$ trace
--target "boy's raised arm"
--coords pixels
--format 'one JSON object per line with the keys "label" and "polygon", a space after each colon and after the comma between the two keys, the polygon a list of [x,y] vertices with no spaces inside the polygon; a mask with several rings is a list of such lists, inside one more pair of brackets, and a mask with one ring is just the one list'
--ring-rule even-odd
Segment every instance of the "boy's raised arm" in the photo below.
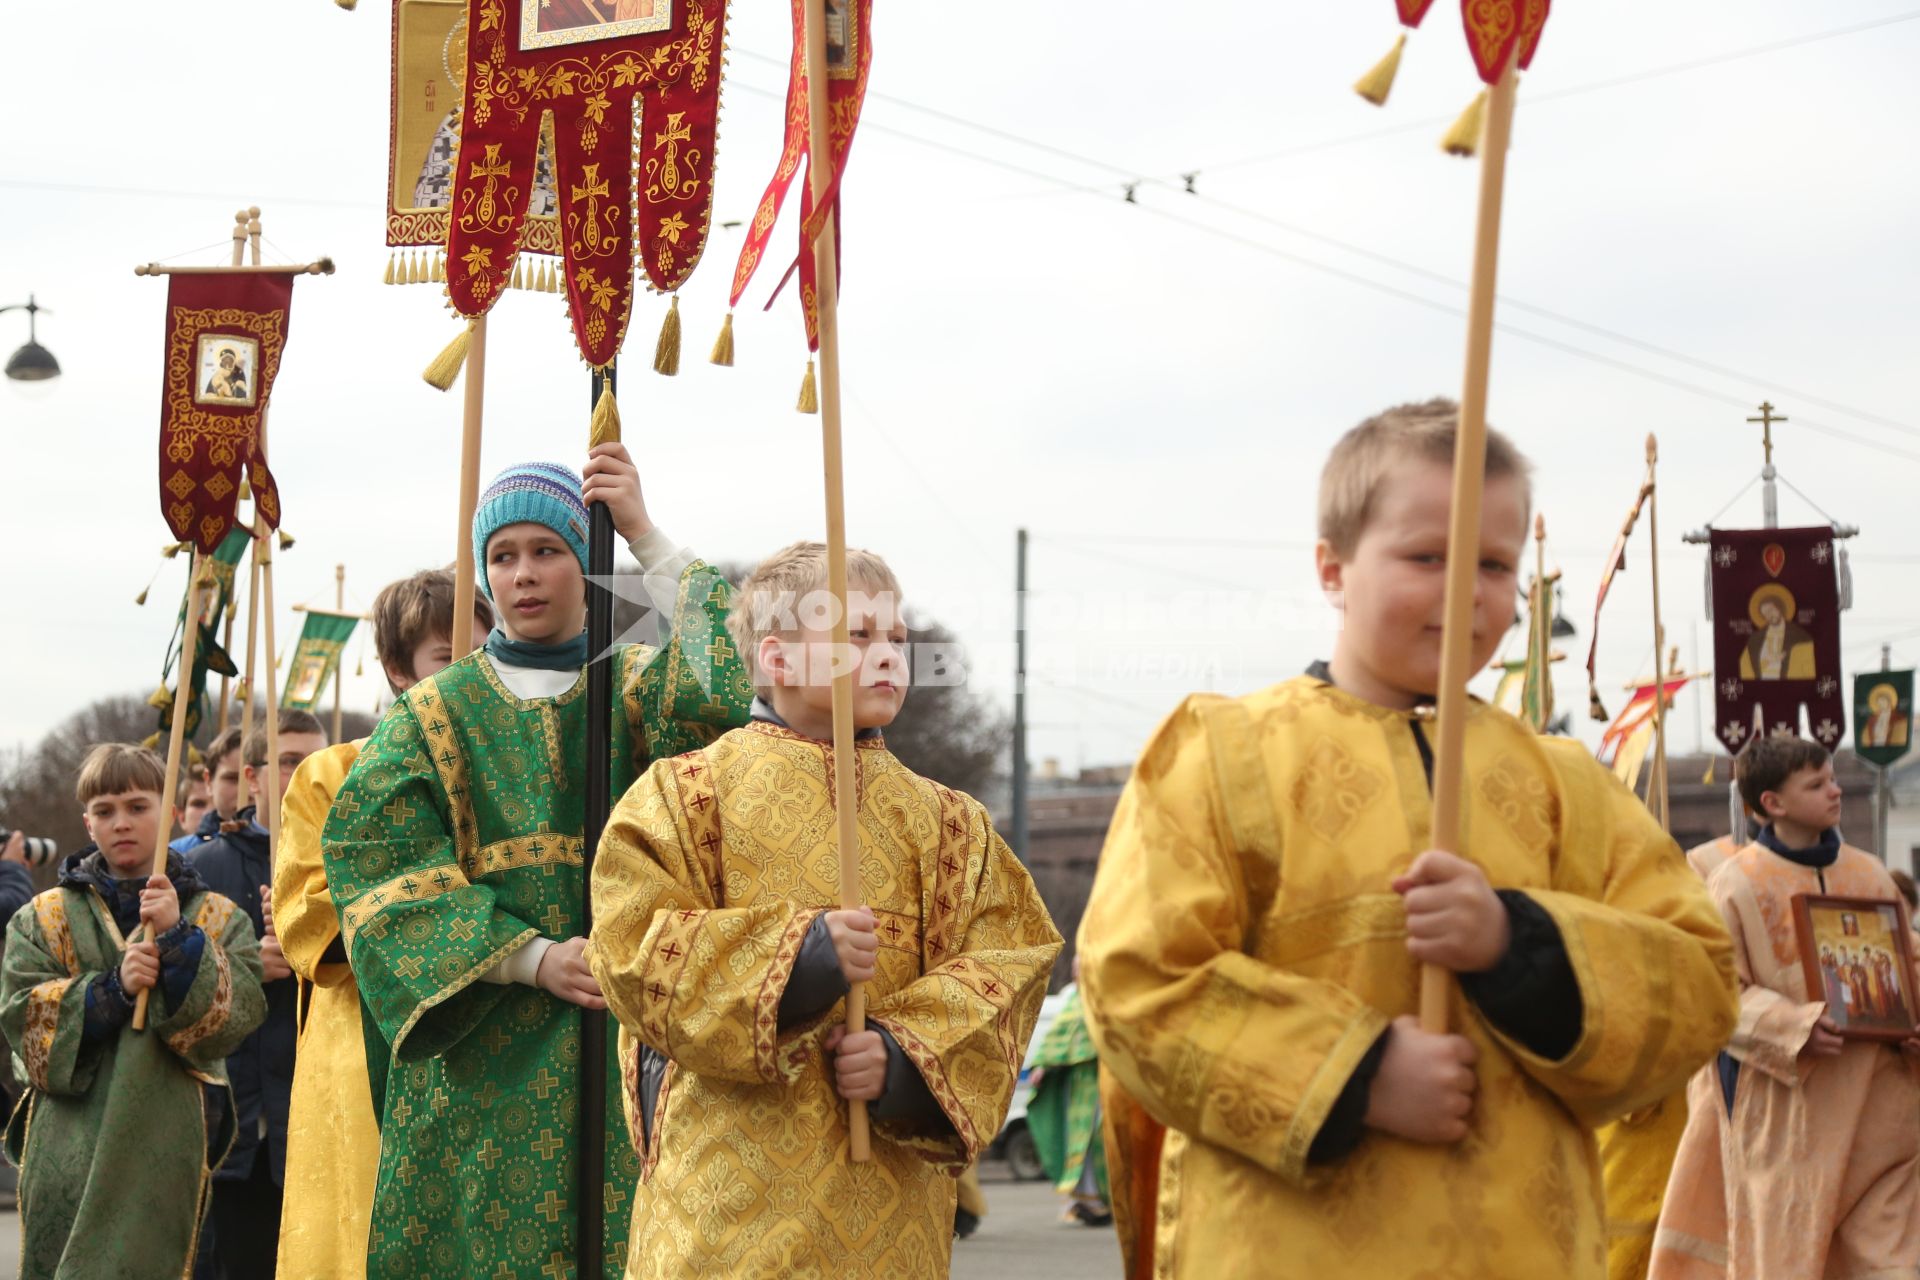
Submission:
{"label": "boy's raised arm", "polygon": [[[181,999],[175,1000],[170,989],[165,1013],[151,1027],[177,1055],[198,1067],[210,1067],[227,1057],[264,1021],[267,1012],[257,940],[247,914],[220,894],[203,893],[190,921],[202,936],[190,983]],[[163,938],[163,969],[167,956]]]}
{"label": "boy's raised arm", "polygon": [[1202,702],[1190,698],[1159,730],[1143,754],[1115,813],[1079,937],[1082,987],[1102,1064],[1164,1125],[1244,1156],[1296,1184],[1307,1180],[1309,1150],[1356,1071],[1389,1025],[1385,1016],[1336,983],[1296,975],[1257,960],[1243,950],[1252,915],[1244,863],[1224,827]]}
{"label": "boy's raised arm", "polygon": [[596,856],[592,886],[596,919],[585,955],[618,1022],[645,1043],[698,1075],[750,1083],[771,1083],[783,1077],[777,1050],[787,1037],[777,1026],[779,1005],[810,926],[822,910],[775,898],[742,909],[721,907],[718,824],[712,824],[706,844],[683,826],[688,814],[702,815],[714,807],[703,753],[656,761],[615,806]]}
{"label": "boy's raised arm", "polygon": [[1737,1010],[1732,949],[1719,913],[1674,844],[1638,799],[1571,740],[1541,739],[1564,786],[1561,843],[1550,888],[1525,890],[1556,924],[1582,998],[1583,1020],[1578,1038],[1565,1056],[1548,1061],[1488,1020],[1488,1025],[1526,1071],[1587,1123],[1598,1124],[1669,1095],[1728,1039]]}

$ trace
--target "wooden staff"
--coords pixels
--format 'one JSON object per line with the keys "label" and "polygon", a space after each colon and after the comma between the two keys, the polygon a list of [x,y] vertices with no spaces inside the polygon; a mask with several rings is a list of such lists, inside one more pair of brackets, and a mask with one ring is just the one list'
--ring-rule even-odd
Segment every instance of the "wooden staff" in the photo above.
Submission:
{"label": "wooden staff", "polygon": [[[246,227],[251,210],[243,210],[236,213],[232,239],[232,265],[237,267],[242,264],[246,238]],[[229,676],[221,674],[217,736],[225,734],[229,723],[231,687]],[[227,612],[223,642],[225,651],[231,656],[236,611],[230,606]],[[249,564],[249,587],[251,588],[252,564],[250,547]],[[253,620],[250,613],[249,624],[249,644],[252,642],[251,626]],[[248,679],[252,675],[249,666]]]}
{"label": "wooden staff", "polygon": [[1647,477],[1645,483],[1654,633],[1654,701],[1653,705],[1654,765],[1649,785],[1649,807],[1665,831],[1670,829],[1670,814],[1666,744],[1665,683],[1672,664],[1663,661],[1666,643],[1661,613],[1656,490],[1657,440],[1650,432],[1646,440]]}
{"label": "wooden staff", "polygon": [[[1464,734],[1469,704],[1467,690],[1473,641],[1474,597],[1480,554],[1480,521],[1486,447],[1486,417],[1505,168],[1514,111],[1516,72],[1510,62],[1488,98],[1482,142],[1478,216],[1469,309],[1465,373],[1454,459],[1433,787],[1432,847],[1458,854],[1465,785]],[[1451,988],[1447,969],[1428,963],[1421,968],[1420,1020],[1423,1030],[1439,1035],[1447,1031]]]}
{"label": "wooden staff", "polygon": [[[337,743],[341,740],[342,726],[342,689],[344,682],[344,645],[336,660],[334,701],[332,712],[330,742]],[[336,564],[336,610],[344,616],[344,564]]]}
{"label": "wooden staff", "polygon": [[471,322],[469,350],[465,362],[464,403],[459,487],[457,499],[459,521],[456,540],[454,618],[451,651],[455,661],[472,652],[472,623],[476,606],[476,566],[472,540],[473,522],[477,504],[484,396],[487,318],[485,312]]}
{"label": "wooden staff", "polygon": [[[265,663],[266,690],[263,720],[267,745],[266,782],[260,801],[266,813],[265,827],[269,834],[269,866],[277,854],[280,831],[280,808],[277,681],[274,662]],[[275,654],[272,577],[272,545],[269,529],[255,497],[255,535],[260,567],[264,652],[269,655]],[[260,210],[257,206],[249,209],[248,235],[253,269],[261,269],[262,234]],[[269,405],[263,400],[256,454],[262,466],[266,467]],[[330,259],[320,259],[318,265],[330,274],[334,267]]]}
{"label": "wooden staff", "polygon": [[[832,629],[832,711],[837,846],[841,909],[857,909],[863,902],[857,817],[853,712],[854,666],[849,633],[847,548],[845,531],[837,309],[837,267],[834,212],[824,209],[824,221],[813,243],[817,296],[817,328],[819,343],[819,403],[823,443],[829,587],[837,606]],[[834,168],[830,123],[825,27],[825,0],[805,0],[805,29],[809,122],[809,180],[816,211],[825,206]],[[850,1158],[857,1163],[871,1159],[868,1108],[864,1100],[849,1101]],[[865,984],[854,983],[846,999],[846,1030],[850,1034],[865,1030]]]}
{"label": "wooden staff", "polygon": [[[169,804],[176,791],[185,743],[186,703],[198,646],[199,616],[207,589],[214,583],[207,558],[196,548],[192,553],[188,599],[171,710],[163,795]],[[164,875],[167,870],[170,828],[164,823],[157,826],[151,875]],[[145,1031],[151,987],[137,993],[131,1027],[137,1032]],[[143,925],[129,938],[129,942],[148,940],[152,932]]]}

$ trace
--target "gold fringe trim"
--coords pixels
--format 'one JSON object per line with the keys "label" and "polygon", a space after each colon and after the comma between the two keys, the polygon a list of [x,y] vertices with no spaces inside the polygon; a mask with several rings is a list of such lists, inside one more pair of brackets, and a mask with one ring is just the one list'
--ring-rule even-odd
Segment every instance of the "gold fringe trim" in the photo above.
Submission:
{"label": "gold fringe trim", "polygon": [[444,253],[436,250],[434,259],[433,274],[432,278],[434,283],[444,283],[446,279],[444,264]]}
{"label": "gold fringe trim", "polygon": [[524,289],[526,285],[526,275],[522,259],[516,256],[508,287],[515,289]]}
{"label": "gold fringe trim", "polygon": [[1472,157],[1477,153],[1484,129],[1484,121],[1488,92],[1483,89],[1467,107],[1442,139],[1441,147],[1447,154],[1460,157]]}
{"label": "gold fringe trim", "polygon": [[680,362],[682,345],[682,325],[678,305],[677,292],[671,297],[669,310],[664,320],[656,345],[654,360],[654,371],[666,376],[677,376]]}
{"label": "gold fringe trim", "polygon": [[468,356],[475,322],[470,320],[449,343],[430,363],[423,372],[422,377],[431,386],[442,391],[450,390],[461,371]]}
{"label": "gold fringe trim", "polygon": [[603,391],[592,412],[590,427],[590,449],[609,442],[618,442],[621,437],[621,424],[615,396],[611,384],[603,384]]}
{"label": "gold fringe trim", "polygon": [[540,291],[548,293],[561,293],[561,271],[551,263],[543,263],[541,276]]}
{"label": "gold fringe trim", "polygon": [[1352,86],[1356,93],[1374,106],[1384,106],[1388,99],[1395,80],[1407,39],[1403,30],[1390,51]]}
{"label": "gold fringe trim", "polygon": [[813,414],[818,412],[818,402],[815,364],[813,360],[809,359],[799,394],[796,407],[798,412],[805,414]]}
{"label": "gold fringe trim", "polygon": [[395,284],[396,264],[396,255],[390,252],[389,259],[383,279],[383,283],[390,286]]}
{"label": "gold fringe trim", "polygon": [[714,343],[710,357],[710,363],[720,366],[733,367],[735,357],[733,315],[731,309],[723,321],[722,327]]}

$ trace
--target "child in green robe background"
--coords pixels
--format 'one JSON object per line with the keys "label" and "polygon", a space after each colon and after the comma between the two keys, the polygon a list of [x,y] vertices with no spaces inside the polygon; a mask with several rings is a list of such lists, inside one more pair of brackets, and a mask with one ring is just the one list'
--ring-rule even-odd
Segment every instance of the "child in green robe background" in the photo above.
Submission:
{"label": "child in green robe background", "polygon": [[[166,814],[164,766],[151,752],[130,744],[95,746],[81,766],[76,792],[92,844],[65,859],[57,886],[40,894],[10,919],[0,976],[0,1027],[13,1047],[14,1072],[29,1085],[6,1130],[6,1153],[20,1167],[21,1275],[65,1280],[177,1278],[191,1271],[211,1178],[233,1138],[233,1108],[223,1060],[265,1017],[261,967],[251,923],[232,901],[208,890],[177,852],[169,855],[166,875],[149,876],[156,841]],[[144,1032],[130,1028],[137,996],[152,990]],[[125,941],[144,923],[145,941]]]}

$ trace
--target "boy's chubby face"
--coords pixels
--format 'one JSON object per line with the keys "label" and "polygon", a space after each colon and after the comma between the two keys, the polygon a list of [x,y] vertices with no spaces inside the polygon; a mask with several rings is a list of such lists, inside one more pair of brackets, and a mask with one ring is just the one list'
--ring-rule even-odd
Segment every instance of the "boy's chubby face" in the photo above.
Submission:
{"label": "boy's chubby face", "polygon": [[[1449,464],[1410,458],[1389,469],[1374,497],[1370,517],[1350,553],[1342,559],[1324,540],[1315,551],[1321,587],[1344,616],[1331,665],[1338,686],[1375,704],[1404,709],[1438,692],[1452,480]],[[1527,535],[1528,494],[1519,476],[1488,477],[1483,490],[1470,671],[1484,668],[1512,621],[1516,609],[1518,568]]]}
{"label": "boy's chubby face", "polygon": [[[856,667],[853,694],[853,716],[855,729],[883,728],[895,719],[904,703],[909,681],[907,629],[897,597],[856,581],[849,583],[849,636]],[[824,741],[831,737],[833,648],[830,619],[802,605],[797,628],[763,638],[759,655],[761,667],[772,683],[774,708],[795,730]]]}
{"label": "boy's chubby face", "polygon": [[485,570],[502,628],[514,641],[546,644],[565,643],[578,635],[585,625],[585,578],[579,561],[570,546],[554,531],[539,523],[525,522],[505,526],[493,534],[487,545]]}
{"label": "boy's chubby face", "polygon": [[1792,773],[1778,788],[1763,793],[1762,801],[1771,820],[1790,824],[1804,831],[1819,834],[1840,823],[1844,790],[1836,780],[1830,760],[1818,767],[1803,768]]}
{"label": "boy's chubby face", "polygon": [[94,796],[83,808],[82,817],[90,838],[99,848],[117,876],[145,875],[151,871],[154,850],[162,817],[167,811],[158,792],[129,791],[110,795]]}

